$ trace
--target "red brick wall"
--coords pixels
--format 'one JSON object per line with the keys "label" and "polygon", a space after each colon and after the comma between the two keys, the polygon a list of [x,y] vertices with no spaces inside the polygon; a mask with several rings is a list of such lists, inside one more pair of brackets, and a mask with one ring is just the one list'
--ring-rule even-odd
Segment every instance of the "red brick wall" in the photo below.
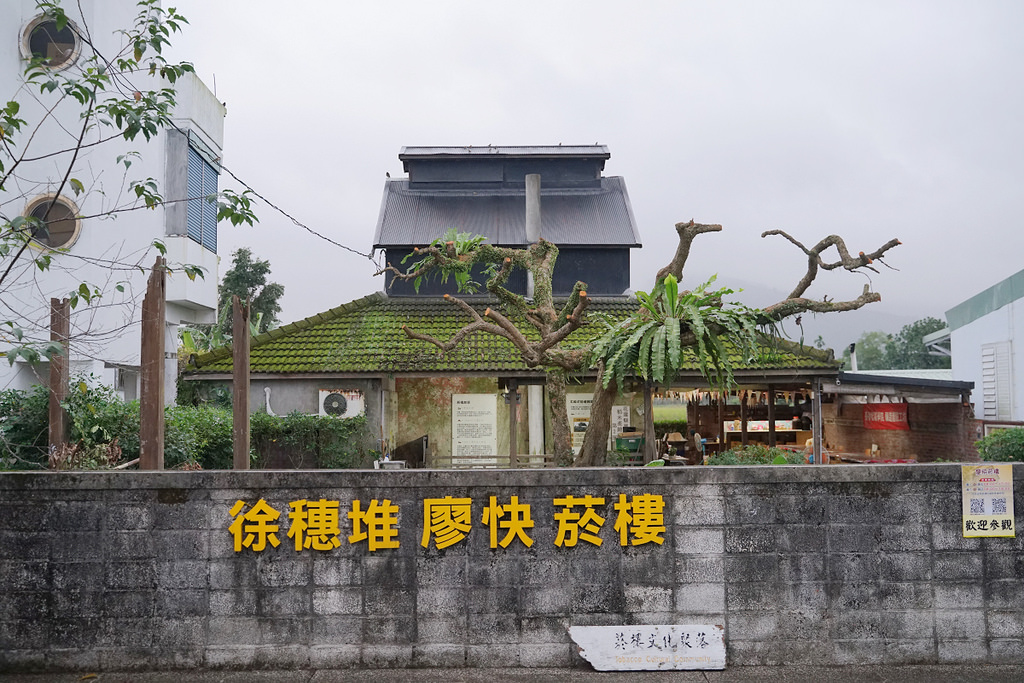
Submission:
{"label": "red brick wall", "polygon": [[863,404],[823,404],[824,439],[828,450],[863,456],[873,443],[879,445],[879,459],[893,459],[914,458],[920,462],[977,460],[978,456],[974,444],[976,430],[971,409],[958,403],[908,403],[908,420],[911,430],[870,430],[863,427]]}

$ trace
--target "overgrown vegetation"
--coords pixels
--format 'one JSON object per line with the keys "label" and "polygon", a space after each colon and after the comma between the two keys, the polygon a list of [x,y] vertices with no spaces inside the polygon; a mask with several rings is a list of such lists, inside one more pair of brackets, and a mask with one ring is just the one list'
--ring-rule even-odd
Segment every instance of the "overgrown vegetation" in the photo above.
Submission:
{"label": "overgrown vegetation", "polygon": [[785,460],[785,464],[807,464],[806,456],[802,453],[789,451],[775,447],[770,448],[762,444],[753,444],[745,447],[738,446],[719,454],[713,454],[708,457],[707,465],[757,465],[772,464],[781,458]]}
{"label": "overgrown vegetation", "polygon": [[[70,394],[65,404],[70,419],[69,444],[51,457],[48,447],[48,391],[39,385],[27,391],[7,390],[0,392],[0,470],[104,469],[139,457],[139,402],[123,402],[108,386],[92,386],[90,378],[78,377],[72,381]],[[369,465],[371,458],[367,444],[371,442],[364,417],[342,419],[294,413],[283,418],[260,413],[251,416],[252,467],[267,467],[272,453],[284,454],[284,461],[316,468],[349,468]],[[231,469],[233,460],[232,414],[229,407],[203,404],[196,406],[173,406],[165,408],[165,467],[169,469]]]}
{"label": "overgrown vegetation", "polygon": [[983,461],[1006,462],[1024,462],[1024,427],[998,430],[976,442],[980,457]]}
{"label": "overgrown vegetation", "polygon": [[369,466],[373,458],[366,446],[368,434],[365,416],[350,418],[333,418],[295,412],[283,417],[272,416],[265,413],[254,414],[251,419],[251,441],[254,453],[253,467],[267,467],[270,455],[276,451],[281,452],[286,456],[292,466],[310,466],[328,469],[343,469]]}

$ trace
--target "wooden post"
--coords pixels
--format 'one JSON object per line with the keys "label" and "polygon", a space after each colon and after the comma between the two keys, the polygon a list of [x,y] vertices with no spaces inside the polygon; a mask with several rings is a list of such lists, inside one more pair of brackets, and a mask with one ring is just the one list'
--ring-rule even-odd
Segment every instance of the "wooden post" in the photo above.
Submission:
{"label": "wooden post", "polygon": [[747,426],[749,417],[748,412],[748,406],[749,394],[745,394],[741,397],[740,410],[741,432],[741,444],[744,448],[749,445],[749,438]]}
{"label": "wooden post", "polygon": [[812,380],[813,394],[812,409],[813,451],[813,455],[815,463],[820,464],[828,464],[828,459],[824,452],[822,441],[821,385],[819,377]]}
{"label": "wooden post", "polygon": [[69,389],[69,366],[70,308],[68,299],[51,298],[51,325],[50,340],[61,345],[60,355],[53,355],[50,360],[49,387],[49,445],[51,454],[67,441],[68,429],[68,415],[61,403],[66,400]]}
{"label": "wooden post", "polygon": [[768,384],[768,445],[770,448],[776,446],[777,441],[775,427],[775,408],[776,394],[774,385]]}
{"label": "wooden post", "polygon": [[164,466],[164,397],[166,260],[158,256],[149,277],[142,307],[141,353],[140,382],[141,386],[140,409],[140,470],[162,470]]}
{"label": "wooden post", "polygon": [[232,295],[233,335],[232,347],[233,351],[233,468],[237,470],[248,470],[250,466],[250,442],[249,417],[250,359],[249,355],[250,343],[249,300],[243,305],[237,295]]}
{"label": "wooden post", "polygon": [[717,435],[717,440],[719,444],[719,449],[722,449],[722,444],[726,441],[724,427],[725,405],[726,402],[724,394],[718,395],[717,402],[718,414],[716,431]]}
{"label": "wooden post", "polygon": [[507,382],[507,389],[509,412],[509,468],[518,468],[517,450],[518,452],[517,432],[518,381],[510,378]]}
{"label": "wooden post", "polygon": [[653,385],[649,382],[645,382],[644,385],[644,462],[649,463],[657,458],[655,430],[653,416]]}

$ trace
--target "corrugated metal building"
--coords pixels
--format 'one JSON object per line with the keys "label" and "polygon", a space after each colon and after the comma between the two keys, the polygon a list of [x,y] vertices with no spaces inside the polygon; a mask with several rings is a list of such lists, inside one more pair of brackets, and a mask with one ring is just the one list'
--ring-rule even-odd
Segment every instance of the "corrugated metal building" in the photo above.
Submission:
{"label": "corrugated metal building", "polygon": [[[630,284],[629,250],[642,246],[623,177],[601,175],[610,154],[605,145],[573,146],[403,147],[399,155],[409,178],[386,181],[373,247],[384,251],[388,262],[398,267],[414,247],[427,245],[450,229],[483,236],[496,246],[526,248],[529,244],[525,223],[525,175],[537,173],[541,176],[541,237],[557,245],[560,252],[553,279],[554,294],[568,295],[577,281],[583,281],[594,296],[623,296]],[[410,283],[395,282],[389,274],[387,282],[389,296],[415,295]],[[433,282],[422,285],[420,295],[455,293],[454,286]],[[525,273],[516,273],[508,285],[514,291],[525,294]]]}

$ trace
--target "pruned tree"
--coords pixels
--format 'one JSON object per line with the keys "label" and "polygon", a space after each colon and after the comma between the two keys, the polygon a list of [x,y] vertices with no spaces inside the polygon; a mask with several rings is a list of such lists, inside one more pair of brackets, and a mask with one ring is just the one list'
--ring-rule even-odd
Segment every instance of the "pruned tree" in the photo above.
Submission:
{"label": "pruned tree", "polygon": [[[702,234],[722,231],[722,226],[699,224],[692,221],[675,225],[679,242],[671,261],[657,273],[651,293],[638,293],[639,307],[633,315],[609,327],[594,343],[577,349],[561,347],[570,333],[587,323],[586,283],[578,282],[566,302],[560,306],[552,298],[551,279],[558,253],[557,246],[543,240],[525,249],[496,248],[468,235],[450,234],[413,253],[417,259],[404,271],[389,264],[377,273],[391,273],[396,279],[417,282],[432,276],[455,277],[461,292],[480,286],[471,279],[473,266],[486,265],[486,290],[537,332],[538,338],[530,339],[506,315],[490,307],[481,315],[460,298],[448,295],[444,298],[465,312],[471,321],[447,341],[403,327],[406,336],[432,343],[443,353],[457,347],[468,335],[478,331],[503,337],[516,347],[527,366],[549,368],[548,387],[552,406],[565,401],[564,376],[596,368],[598,375],[589,424],[581,451],[572,463],[583,467],[604,464],[613,398],[626,378],[634,375],[653,382],[672,382],[682,363],[684,346],[694,349],[703,375],[712,383],[726,387],[732,380],[732,367],[726,344],[752,352],[758,342],[759,331],[806,312],[823,313],[853,310],[881,299],[868,285],[858,297],[844,301],[807,299],[804,295],[820,270],[874,270],[888,250],[900,244],[895,238],[871,253],[850,254],[843,239],[832,234],[809,248],[782,230],[765,231],[761,237],[781,235],[808,255],[808,268],[788,297],[761,310],[725,301],[732,289],[709,290],[710,282],[682,293],[678,289],[694,238]],[[504,287],[514,267],[532,272],[535,288],[532,301]],[[567,416],[561,415],[552,420],[556,455],[563,456],[570,443]],[[827,261],[822,255],[834,246],[839,260]]]}
{"label": "pruned tree", "polygon": [[[404,271],[390,265],[378,271],[378,275],[389,272],[399,279],[417,283],[436,275],[445,281],[449,276],[456,280],[460,291],[477,291],[481,285],[472,279],[474,266],[482,266],[486,277],[486,290],[500,302],[508,314],[489,307],[481,314],[460,298],[445,294],[445,299],[465,312],[470,321],[450,339],[442,340],[406,327],[402,329],[409,338],[425,341],[438,347],[444,353],[456,347],[471,334],[478,331],[502,337],[514,345],[527,365],[548,370],[546,383],[552,405],[562,405],[562,419],[552,419],[552,435],[556,456],[561,460],[571,458],[571,434],[564,408],[565,396],[565,373],[575,373],[585,368],[588,361],[588,348],[563,348],[564,339],[585,323],[584,313],[588,303],[585,283],[577,282],[566,301],[557,305],[552,294],[552,276],[559,251],[555,245],[543,239],[525,249],[494,247],[477,236],[450,231],[423,249],[417,248],[411,255],[417,259]],[[508,278],[516,267],[532,274],[534,285],[533,298],[529,299],[508,289]],[[530,338],[517,327],[512,318],[524,319],[537,333],[537,339]]]}

